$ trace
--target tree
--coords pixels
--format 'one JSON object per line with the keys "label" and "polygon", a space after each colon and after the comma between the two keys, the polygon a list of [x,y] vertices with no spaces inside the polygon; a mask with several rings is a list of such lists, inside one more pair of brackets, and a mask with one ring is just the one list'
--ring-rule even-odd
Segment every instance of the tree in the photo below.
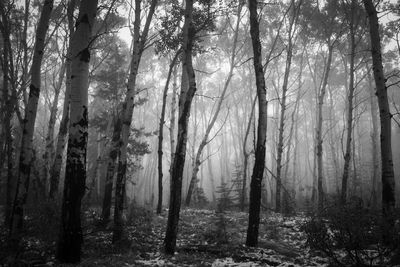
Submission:
{"label": "tree", "polygon": [[239,3],[236,15],[237,19],[236,24],[234,31],[232,50],[230,59],[230,63],[228,75],[226,79],[214,113],[208,125],[204,135],[201,141],[195,156],[193,169],[187,194],[185,204],[189,207],[191,199],[196,183],[197,185],[197,175],[199,171],[200,166],[202,162],[201,160],[202,154],[204,147],[212,140],[208,140],[211,131],[217,119],[228,88],[231,80],[236,63],[236,57],[237,53],[236,48],[237,44],[241,13],[242,8],[242,4]]}
{"label": "tree", "polygon": [[25,114],[23,122],[23,134],[21,144],[21,149],[19,158],[19,162],[17,184],[11,219],[11,233],[17,233],[21,231],[23,226],[24,211],[24,207],[26,203],[29,188],[30,178],[30,171],[33,155],[33,150],[32,146],[34,130],[41,85],[41,68],[45,44],[45,39],[48,28],[53,7],[53,0],[46,0],[43,5],[36,33],[34,52],[30,73],[31,77],[29,96],[27,105],[25,109]]}
{"label": "tree", "polygon": [[293,41],[295,32],[295,28],[300,8],[301,2],[300,0],[297,6],[294,0],[292,0],[290,4],[293,11],[293,13],[290,19],[288,29],[288,41],[286,50],[286,62],[284,78],[283,77],[282,94],[280,104],[281,107],[280,116],[279,133],[277,149],[277,161],[276,165],[277,169],[276,174],[276,204],[275,211],[280,213],[281,209],[281,193],[282,179],[281,175],[282,167],[282,161],[284,142],[284,133],[285,119],[286,103],[288,88],[289,78],[291,67],[293,51]]}
{"label": "tree", "polygon": [[355,71],[355,63],[354,65],[355,57],[355,50],[356,46],[355,39],[355,29],[357,25],[355,20],[356,4],[356,0],[351,0],[350,8],[349,35],[350,40],[349,45],[350,54],[349,73],[348,98],[347,96],[348,105],[347,120],[346,125],[347,129],[346,140],[346,146],[344,158],[344,166],[342,179],[341,198],[341,203],[344,204],[346,203],[347,195],[347,189],[349,172],[349,168],[351,156],[351,144],[352,140],[353,120],[353,101],[355,89],[354,81]]}
{"label": "tree", "polygon": [[127,149],[134,106],[134,100],[136,93],[136,80],[138,73],[141,57],[144,50],[147,39],[151,21],[158,1],[156,0],[152,0],[151,3],[142,33],[140,33],[141,15],[141,10],[142,0],[135,0],[135,15],[133,43],[133,52],[130,65],[130,71],[128,81],[128,88],[125,101],[123,105],[122,114],[122,126],[118,154],[118,161],[117,178],[115,190],[114,224],[113,235],[113,242],[116,242],[122,239],[123,235],[123,224],[122,220],[123,206],[127,165]]}
{"label": "tree", "polygon": [[194,35],[195,31],[193,23],[193,0],[187,0],[186,3],[184,17],[185,15],[184,25],[182,30],[183,34],[182,53],[182,75],[181,90],[179,98],[178,130],[178,134],[176,142],[175,154],[172,162],[171,169],[170,199],[167,225],[165,238],[164,241],[165,252],[168,254],[174,254],[175,251],[181,202],[182,182],[183,169],[185,161],[187,140],[188,120],[189,120],[191,105],[196,89],[195,75],[192,62],[192,58]]}
{"label": "tree", "polygon": [[56,257],[59,261],[67,263],[75,263],[80,261],[81,255],[81,247],[83,240],[81,221],[81,201],[85,192],[86,170],[86,158],[88,127],[88,98],[89,70],[90,52],[92,40],[91,36],[97,9],[98,0],[82,0],[80,5],[78,18],[76,24],[76,30],[72,38],[71,45],[71,94],[69,134],[68,141],[66,170],[61,213],[61,222],[56,254]]}
{"label": "tree", "polygon": [[57,196],[62,166],[62,162],[64,150],[67,142],[67,138],[69,122],[70,114],[70,102],[71,80],[71,64],[72,58],[71,53],[72,41],[72,37],[75,31],[74,26],[74,16],[73,16],[76,4],[76,0],[69,0],[67,7],[67,14],[69,37],[68,50],[67,48],[66,66],[65,75],[66,73],[64,100],[62,117],[60,123],[57,141],[55,149],[55,154],[54,158],[53,163],[50,169],[50,182],[49,199],[53,199]]}
{"label": "tree", "polygon": [[258,102],[258,119],[257,138],[255,154],[255,161],[252,174],[250,188],[249,220],[248,225],[246,243],[247,246],[257,246],[258,242],[258,234],[260,218],[261,192],[262,181],[265,164],[265,154],[266,150],[265,145],[266,141],[267,121],[267,110],[266,89],[264,75],[264,71],[261,58],[262,59],[258,17],[257,14],[257,0],[249,0],[250,22],[250,33],[252,41],[253,53],[253,61],[255,73]]}
{"label": "tree", "polygon": [[163,92],[161,114],[159,123],[158,146],[158,197],[157,210],[157,214],[160,214],[162,209],[163,189],[163,181],[162,162],[162,158],[163,152],[162,148],[163,138],[163,131],[165,120],[166,100],[171,76],[176,64],[176,63],[181,51],[179,49],[173,58],[170,63],[167,78]]}
{"label": "tree", "polygon": [[387,89],[385,76],[383,68],[381,50],[381,43],[379,31],[379,23],[376,9],[372,1],[373,0],[363,0],[364,6],[368,16],[369,20],[370,41],[373,64],[372,66],[373,70],[379,109],[381,132],[380,136],[381,154],[381,171],[382,193],[382,211],[385,217],[389,217],[393,214],[395,205],[395,185],[393,164],[391,142],[391,124],[392,114],[391,116],[388,100]]}

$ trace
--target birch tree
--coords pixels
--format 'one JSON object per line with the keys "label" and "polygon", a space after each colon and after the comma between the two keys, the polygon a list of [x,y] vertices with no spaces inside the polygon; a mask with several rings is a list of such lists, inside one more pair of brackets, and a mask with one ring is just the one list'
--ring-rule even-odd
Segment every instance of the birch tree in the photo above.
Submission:
{"label": "birch tree", "polygon": [[36,33],[34,52],[31,69],[30,68],[31,82],[29,88],[29,96],[27,104],[25,108],[25,114],[22,127],[23,129],[23,134],[21,144],[16,191],[11,218],[12,223],[10,231],[13,233],[18,232],[22,230],[24,214],[24,207],[26,203],[29,188],[30,178],[30,171],[33,155],[32,146],[34,130],[40,92],[41,82],[41,68],[43,55],[45,47],[45,39],[48,28],[53,7],[53,0],[46,0],[43,4],[42,11],[40,16]]}
{"label": "birch tree", "polygon": [[80,4],[79,13],[76,24],[76,30],[72,38],[70,51],[71,59],[71,72],[70,119],[65,178],[61,214],[61,222],[59,235],[56,252],[56,257],[59,261],[67,263],[76,263],[80,261],[81,257],[81,247],[83,240],[81,221],[81,200],[85,193],[86,171],[86,159],[88,128],[88,100],[89,70],[90,52],[92,39],[91,37],[96,15],[98,0],[82,0]]}

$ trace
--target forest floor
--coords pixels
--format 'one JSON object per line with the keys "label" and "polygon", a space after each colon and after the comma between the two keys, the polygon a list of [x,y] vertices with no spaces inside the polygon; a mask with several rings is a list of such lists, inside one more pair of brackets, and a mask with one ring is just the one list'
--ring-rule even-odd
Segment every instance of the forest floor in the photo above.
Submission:
{"label": "forest floor", "polygon": [[[328,259],[312,251],[307,247],[305,233],[300,229],[308,217],[300,215],[287,217],[271,212],[262,214],[259,235],[259,246],[255,248],[245,247],[245,242],[247,227],[248,214],[243,212],[231,212],[217,213],[212,210],[182,209],[177,242],[177,252],[172,256],[162,253],[163,241],[167,219],[167,211],[160,215],[141,209],[136,209],[129,212],[126,229],[126,240],[115,246],[111,242],[112,236],[111,225],[107,228],[96,226],[96,211],[86,212],[85,232],[82,261],[78,266],[204,266],[328,266]],[[23,266],[72,266],[57,264],[54,259],[54,251],[55,243],[48,244],[37,238],[26,236],[26,250],[20,253],[21,262],[29,263]]]}

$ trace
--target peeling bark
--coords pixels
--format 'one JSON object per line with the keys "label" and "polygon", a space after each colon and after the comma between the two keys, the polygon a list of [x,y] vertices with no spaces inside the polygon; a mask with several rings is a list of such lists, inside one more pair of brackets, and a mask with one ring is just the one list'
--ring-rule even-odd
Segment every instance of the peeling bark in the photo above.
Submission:
{"label": "peeling bark", "polygon": [[88,97],[89,75],[90,45],[93,26],[95,20],[97,8],[97,0],[83,0],[80,5],[79,14],[76,25],[76,30],[72,38],[71,55],[71,70],[70,119],[65,178],[61,214],[61,221],[56,253],[57,260],[64,263],[76,263],[80,261],[81,257],[81,247],[83,240],[81,221],[81,200],[84,195],[86,186],[86,160],[88,129]]}

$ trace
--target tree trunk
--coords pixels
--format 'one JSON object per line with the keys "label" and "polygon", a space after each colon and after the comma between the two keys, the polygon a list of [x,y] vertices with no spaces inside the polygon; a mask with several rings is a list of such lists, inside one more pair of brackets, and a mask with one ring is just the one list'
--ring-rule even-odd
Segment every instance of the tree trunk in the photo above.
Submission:
{"label": "tree trunk", "polygon": [[178,50],[172,60],[170,64],[166,82],[163,93],[163,98],[162,107],[159,125],[158,146],[158,193],[157,214],[161,214],[162,207],[163,193],[163,181],[162,162],[162,158],[163,152],[162,148],[163,138],[163,130],[165,122],[165,116],[166,102],[167,96],[170,80],[173,70],[175,67],[177,59],[180,54],[180,50]]}
{"label": "tree trunk", "polygon": [[105,182],[103,202],[102,209],[102,213],[101,217],[103,222],[107,222],[110,218],[111,209],[112,201],[112,193],[114,176],[115,172],[116,162],[118,154],[118,149],[122,126],[122,122],[120,118],[119,118],[117,114],[114,123],[114,127],[112,140],[110,146],[110,150],[108,155],[107,164],[107,168]]}
{"label": "tree trunk", "polygon": [[[43,174],[42,178],[44,182],[45,180],[46,190],[50,188],[47,187],[50,183],[49,178],[50,166],[50,162],[51,158],[54,154],[54,134],[55,130],[54,127],[56,122],[56,118],[58,109],[58,100],[62,85],[63,80],[65,75],[66,64],[64,58],[61,63],[61,67],[60,67],[58,80],[56,84],[54,84],[54,98],[50,110],[50,117],[48,125],[48,129],[46,137],[46,143],[45,152],[43,156],[44,163]],[[50,191],[46,191],[46,193],[48,192]]]}
{"label": "tree trunk", "polygon": [[381,158],[382,164],[381,168],[382,190],[382,210],[384,215],[388,217],[394,212],[395,204],[395,185],[393,164],[391,142],[391,119],[392,115],[390,112],[387,93],[387,90],[382,62],[380,37],[379,32],[379,24],[376,10],[373,4],[372,0],[363,0],[365,8],[369,18],[369,23],[371,43],[371,51],[373,63],[373,69],[376,88],[376,94],[378,98],[378,104],[380,113],[381,131],[380,141],[381,147]]}
{"label": "tree trunk", "polygon": [[133,52],[131,62],[131,67],[128,82],[128,89],[122,112],[122,125],[121,136],[119,144],[118,159],[117,178],[115,192],[114,222],[113,237],[113,242],[116,242],[122,239],[123,233],[123,224],[122,220],[124,193],[125,189],[127,162],[127,148],[134,106],[134,99],[136,95],[136,79],[142,54],[144,50],[151,22],[157,2],[157,0],[152,0],[151,3],[143,31],[140,34],[141,14],[141,0],[135,0],[135,16],[134,29]]}
{"label": "tree trunk", "polygon": [[348,103],[347,124],[346,147],[344,158],[344,166],[342,179],[341,198],[341,204],[345,204],[347,200],[348,181],[350,165],[351,153],[352,134],[353,126],[353,101],[355,88],[354,85],[354,73],[355,69],[354,68],[355,48],[354,23],[354,15],[355,0],[352,0],[351,5],[351,12],[350,31],[349,35],[350,39],[350,61],[348,95]]}
{"label": "tree trunk", "polygon": [[245,210],[246,197],[247,177],[247,171],[248,161],[250,154],[251,153],[247,151],[247,146],[246,148],[248,137],[250,132],[251,124],[254,114],[257,97],[255,97],[253,101],[248,123],[246,129],[245,135],[243,143],[243,155],[244,159],[243,168],[243,176],[241,192],[240,197],[240,207],[241,211]]}
{"label": "tree trunk", "polygon": [[377,118],[378,114],[378,109],[376,101],[374,89],[372,85],[372,79],[371,74],[369,69],[368,71],[368,78],[370,97],[370,109],[372,124],[371,140],[372,148],[372,181],[371,206],[376,209],[378,206],[378,195],[377,191],[378,187],[379,163],[379,159],[378,152],[379,148],[377,143],[378,135],[378,122]]}
{"label": "tree trunk", "polygon": [[318,97],[317,123],[316,134],[316,149],[317,181],[318,203],[318,210],[322,211],[324,203],[323,178],[323,162],[322,158],[323,154],[323,137],[322,133],[323,117],[323,107],[324,99],[330,71],[333,52],[333,45],[328,43],[328,56],[324,73],[323,79]]}
{"label": "tree trunk", "polygon": [[229,87],[230,82],[233,75],[233,71],[235,67],[236,49],[237,44],[240,21],[240,16],[242,8],[242,4],[239,4],[236,16],[237,18],[236,24],[234,32],[232,48],[232,53],[230,59],[230,63],[228,75],[226,80],[222,91],[218,101],[216,109],[210,122],[208,125],[204,135],[197,150],[195,158],[189,187],[185,203],[189,207],[193,191],[197,182],[197,176],[201,162],[202,164],[201,158],[204,147],[212,140],[208,140],[211,131],[217,119],[222,106],[223,100],[224,102],[226,92]]}
{"label": "tree trunk", "polygon": [[251,179],[250,190],[249,219],[247,232],[246,245],[249,246],[258,246],[258,234],[260,218],[261,192],[262,181],[265,163],[265,154],[266,148],[265,148],[267,125],[267,108],[266,91],[263,67],[262,62],[261,46],[259,34],[259,25],[257,13],[257,0],[249,0],[250,20],[250,31],[254,56],[253,58],[256,80],[257,93],[259,113],[258,120],[257,138],[255,156],[255,161]]}
{"label": "tree trunk", "polygon": [[17,183],[12,215],[11,216],[12,225],[11,232],[12,234],[20,232],[22,230],[24,213],[23,212],[26,202],[29,188],[30,178],[30,171],[33,155],[33,147],[32,146],[34,129],[40,92],[41,78],[41,66],[45,45],[45,41],[46,33],[48,28],[53,7],[53,0],[46,0],[43,5],[36,33],[34,52],[30,74],[31,74],[31,82],[29,87],[30,91],[27,105],[25,109],[25,115],[23,123],[23,134],[21,142],[21,149],[19,159],[19,163]]}
{"label": "tree trunk", "polygon": [[67,152],[66,169],[61,214],[61,222],[56,254],[56,257],[59,261],[67,263],[76,263],[80,261],[81,255],[81,247],[83,240],[81,224],[81,200],[85,193],[87,140],[88,134],[88,97],[89,75],[90,48],[92,29],[96,15],[97,7],[97,0],[92,1],[83,0],[80,5],[79,14],[76,25],[76,30],[72,38],[71,55],[72,62],[71,63],[71,108],[68,144]]}
{"label": "tree trunk", "polygon": [[71,64],[72,58],[71,53],[72,41],[72,37],[74,33],[74,19],[73,14],[75,9],[76,1],[72,0],[68,3],[67,10],[68,25],[69,35],[69,41],[66,60],[66,72],[65,91],[63,109],[62,117],[60,123],[59,130],[55,152],[54,160],[50,170],[50,185],[49,198],[54,200],[58,194],[58,190],[61,173],[63,159],[63,155],[67,141],[67,137],[69,125],[69,120],[70,102],[71,80]]}
{"label": "tree trunk", "polygon": [[166,235],[164,240],[165,252],[168,254],[174,254],[175,251],[181,202],[182,182],[183,170],[185,161],[187,140],[188,123],[191,105],[196,89],[195,75],[192,63],[192,54],[194,33],[193,16],[192,12],[193,8],[193,0],[187,0],[185,10],[185,20],[183,28],[183,45],[182,43],[183,53],[181,92],[179,98],[179,107],[178,130],[177,142],[175,151],[175,155],[172,163],[171,172],[170,199]]}
{"label": "tree trunk", "polygon": [[[281,110],[280,115],[279,133],[278,140],[277,152],[277,156],[276,187],[276,203],[275,212],[281,212],[281,193],[282,179],[281,175],[282,169],[282,161],[284,142],[285,115],[286,107],[286,102],[288,87],[289,78],[292,58],[292,45],[293,47],[292,40],[292,29],[295,22],[296,11],[290,21],[288,32],[289,33],[288,37],[288,41],[286,62],[285,71],[283,80],[282,91],[282,95],[280,101]],[[291,1],[291,5],[294,5],[294,1]],[[294,12],[296,7],[293,7]]]}
{"label": "tree trunk", "polygon": [[10,32],[10,26],[3,2],[0,2],[0,9],[2,21],[0,23],[0,29],[3,40],[3,49],[2,54],[3,58],[1,62],[2,64],[2,76],[3,87],[1,90],[2,112],[2,125],[0,126],[2,131],[2,139],[6,140],[2,144],[3,153],[0,156],[0,173],[3,173],[3,162],[7,157],[7,170],[5,210],[4,221],[4,225],[10,226],[10,222],[12,210],[12,197],[14,193],[14,183],[13,185],[14,177],[13,170],[14,166],[13,151],[13,140],[11,123],[12,115],[14,111],[15,102],[10,95],[9,90],[11,77],[10,71],[12,63],[11,53]]}

